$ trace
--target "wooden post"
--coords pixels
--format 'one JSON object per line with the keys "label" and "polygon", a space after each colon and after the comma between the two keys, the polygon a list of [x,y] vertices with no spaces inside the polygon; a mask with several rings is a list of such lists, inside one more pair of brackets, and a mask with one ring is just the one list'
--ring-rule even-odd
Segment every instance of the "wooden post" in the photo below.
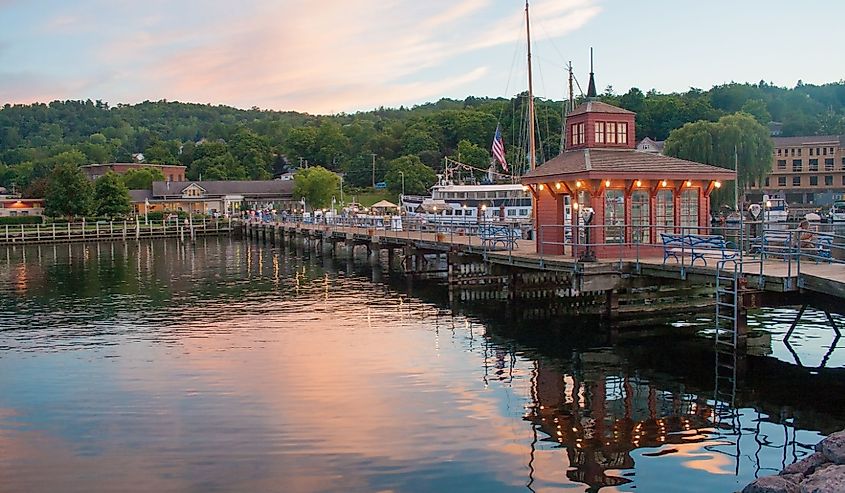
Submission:
{"label": "wooden post", "polygon": [[36,237],[40,242],[40,224],[36,224]]}
{"label": "wooden post", "polygon": [[56,226],[54,222],[52,225],[52,235],[54,242],[56,238]]}
{"label": "wooden post", "polygon": [[23,241],[25,237],[24,225],[22,223],[21,225],[21,240]]}
{"label": "wooden post", "polygon": [[5,230],[6,242],[10,241],[9,240],[9,226],[7,225],[5,226]]}
{"label": "wooden post", "polygon": [[122,236],[125,241],[126,237],[127,224],[125,219],[123,222]]}

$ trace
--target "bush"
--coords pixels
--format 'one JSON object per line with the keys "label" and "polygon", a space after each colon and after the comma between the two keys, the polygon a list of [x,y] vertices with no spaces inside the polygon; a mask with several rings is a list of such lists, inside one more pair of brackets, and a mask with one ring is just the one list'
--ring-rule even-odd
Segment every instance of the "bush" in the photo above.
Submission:
{"label": "bush", "polygon": [[43,216],[2,216],[0,219],[0,225],[10,225],[33,224],[43,224]]}

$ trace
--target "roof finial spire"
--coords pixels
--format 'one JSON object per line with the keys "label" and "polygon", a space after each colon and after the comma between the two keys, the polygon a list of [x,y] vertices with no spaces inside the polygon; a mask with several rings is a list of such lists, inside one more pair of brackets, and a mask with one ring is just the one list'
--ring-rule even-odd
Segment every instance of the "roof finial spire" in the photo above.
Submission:
{"label": "roof finial spire", "polygon": [[597,98],[597,94],[594,77],[593,66],[593,49],[591,46],[590,51],[590,75],[587,96],[588,99],[593,99]]}

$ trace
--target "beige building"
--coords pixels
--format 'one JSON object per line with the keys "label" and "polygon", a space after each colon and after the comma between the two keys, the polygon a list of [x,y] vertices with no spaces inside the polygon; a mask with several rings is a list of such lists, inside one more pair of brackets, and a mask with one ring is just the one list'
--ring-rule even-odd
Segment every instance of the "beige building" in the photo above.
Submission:
{"label": "beige building", "polygon": [[792,208],[797,210],[812,209],[831,205],[833,201],[845,197],[845,135],[774,137],[772,173],[764,179],[763,183],[756,183],[746,194],[746,200],[750,202],[761,202],[763,193],[785,198]]}
{"label": "beige building", "polygon": [[260,181],[191,181],[180,182],[154,181],[152,190],[130,190],[134,211],[141,216],[146,212],[176,212],[180,211],[216,215],[230,215],[239,213],[242,208],[287,210],[295,208],[299,203],[293,199],[293,181],[277,180]]}

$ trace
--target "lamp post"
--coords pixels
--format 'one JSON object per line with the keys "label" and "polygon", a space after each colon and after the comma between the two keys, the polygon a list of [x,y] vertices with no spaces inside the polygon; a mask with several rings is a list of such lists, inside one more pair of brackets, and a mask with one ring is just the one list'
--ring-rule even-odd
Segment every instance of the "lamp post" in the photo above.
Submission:
{"label": "lamp post", "polygon": [[404,208],[403,207],[404,198],[405,186],[405,177],[404,172],[400,170],[399,173],[401,177],[401,186],[400,203],[400,207]]}

